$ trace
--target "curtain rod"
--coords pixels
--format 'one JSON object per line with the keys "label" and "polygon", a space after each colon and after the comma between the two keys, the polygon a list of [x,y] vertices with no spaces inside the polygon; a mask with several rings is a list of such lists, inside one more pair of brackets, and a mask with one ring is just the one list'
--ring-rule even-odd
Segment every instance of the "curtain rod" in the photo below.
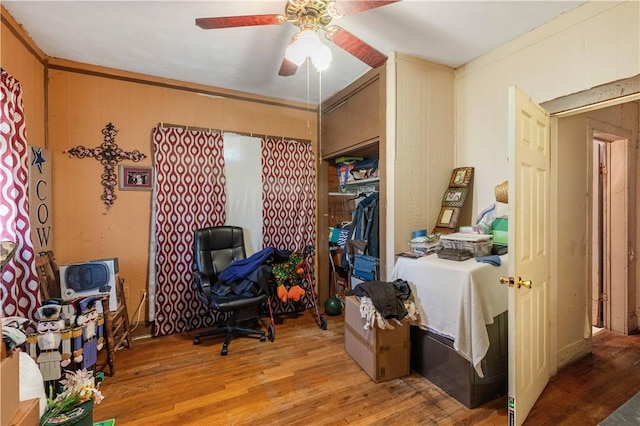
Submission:
{"label": "curtain rod", "polygon": [[283,140],[292,140],[298,142],[304,143],[311,144],[311,140],[307,139],[303,139],[291,138],[282,136],[270,135],[247,132],[242,132],[230,130],[207,128],[173,124],[162,122],[158,124],[158,127],[171,128],[177,128],[194,131],[213,132],[221,133],[228,132],[238,134],[243,136],[256,137],[266,139],[270,138]]}

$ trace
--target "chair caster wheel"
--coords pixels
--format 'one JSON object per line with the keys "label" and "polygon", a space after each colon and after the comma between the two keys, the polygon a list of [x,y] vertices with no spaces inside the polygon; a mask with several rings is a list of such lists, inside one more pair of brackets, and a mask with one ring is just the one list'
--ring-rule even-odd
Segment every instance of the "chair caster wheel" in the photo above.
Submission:
{"label": "chair caster wheel", "polygon": [[260,337],[260,341],[262,342],[266,341],[266,338],[264,332]]}
{"label": "chair caster wheel", "polygon": [[221,356],[226,356],[228,354],[228,350],[227,348],[223,348],[221,351]]}
{"label": "chair caster wheel", "polygon": [[196,337],[193,340],[193,345],[197,345],[200,344],[200,339]]}

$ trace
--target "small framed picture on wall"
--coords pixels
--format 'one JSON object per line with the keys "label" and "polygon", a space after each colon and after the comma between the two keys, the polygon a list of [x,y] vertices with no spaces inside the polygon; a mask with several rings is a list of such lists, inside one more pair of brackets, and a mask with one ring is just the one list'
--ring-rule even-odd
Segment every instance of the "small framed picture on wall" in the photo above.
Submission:
{"label": "small framed picture on wall", "polygon": [[448,188],[445,192],[442,203],[442,207],[462,207],[463,204],[466,197],[467,188],[463,187],[455,187],[451,188]]}
{"label": "small framed picture on wall", "polygon": [[152,167],[133,166],[121,165],[119,167],[119,190],[151,190],[152,186]]}
{"label": "small framed picture on wall", "polygon": [[468,187],[473,176],[474,167],[464,167],[462,168],[458,168],[454,169],[450,180],[449,187]]}
{"label": "small framed picture on wall", "polygon": [[460,213],[460,208],[456,207],[442,207],[436,226],[438,227],[451,228],[456,228],[458,220]]}

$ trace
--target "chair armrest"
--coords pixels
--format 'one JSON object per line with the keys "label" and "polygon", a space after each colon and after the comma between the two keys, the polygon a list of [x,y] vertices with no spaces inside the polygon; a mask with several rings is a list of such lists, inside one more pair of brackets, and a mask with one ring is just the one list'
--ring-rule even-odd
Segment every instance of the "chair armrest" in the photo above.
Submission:
{"label": "chair armrest", "polygon": [[[200,293],[208,299],[212,298],[211,297],[211,288],[212,282],[211,277],[199,271],[194,271],[194,277],[197,289]],[[215,278],[215,282],[217,281],[217,277],[213,277]]]}

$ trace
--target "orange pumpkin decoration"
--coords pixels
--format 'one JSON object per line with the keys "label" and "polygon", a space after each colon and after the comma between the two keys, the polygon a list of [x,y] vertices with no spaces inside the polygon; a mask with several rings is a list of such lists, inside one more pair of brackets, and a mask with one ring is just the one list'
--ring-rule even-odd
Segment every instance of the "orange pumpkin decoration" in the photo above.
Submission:
{"label": "orange pumpkin decoration", "polygon": [[277,295],[278,297],[281,301],[286,303],[288,299],[288,296],[286,287],[283,285],[281,285],[277,287]]}
{"label": "orange pumpkin decoration", "polygon": [[294,301],[294,302],[298,302],[305,293],[305,291],[298,285],[292,285],[288,292],[288,298]]}

